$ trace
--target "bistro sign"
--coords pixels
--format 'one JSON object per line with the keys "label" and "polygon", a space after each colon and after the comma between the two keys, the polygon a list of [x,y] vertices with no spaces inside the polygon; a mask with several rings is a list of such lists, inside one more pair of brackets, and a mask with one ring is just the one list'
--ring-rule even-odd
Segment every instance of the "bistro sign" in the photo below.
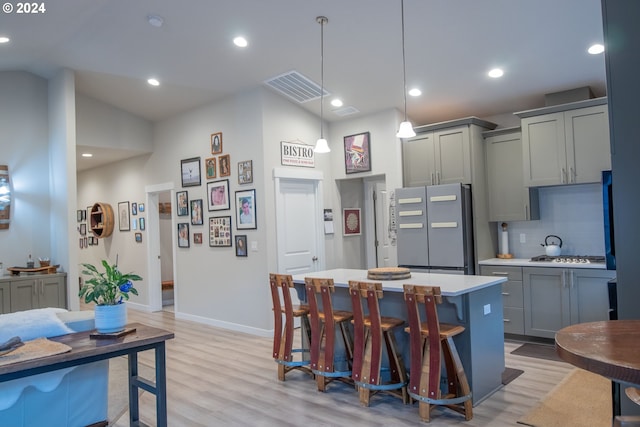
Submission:
{"label": "bistro sign", "polygon": [[284,141],[281,141],[281,164],[283,165],[315,168],[315,160],[313,146],[304,144]]}

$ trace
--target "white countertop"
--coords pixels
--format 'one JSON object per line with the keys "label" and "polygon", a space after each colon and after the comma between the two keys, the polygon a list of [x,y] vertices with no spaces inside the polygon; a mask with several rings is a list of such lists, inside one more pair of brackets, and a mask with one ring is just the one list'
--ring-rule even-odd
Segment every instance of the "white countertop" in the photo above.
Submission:
{"label": "white countertop", "polygon": [[606,263],[568,263],[552,262],[532,261],[529,259],[524,259],[514,258],[510,259],[494,258],[484,260],[479,261],[479,265],[491,265],[506,266],[537,267],[571,268],[590,269],[597,269],[606,270]]}
{"label": "white countertop", "polygon": [[497,277],[450,274],[440,274],[411,272],[411,278],[399,280],[372,280],[367,278],[367,270],[353,269],[334,269],[329,270],[293,275],[293,279],[295,283],[304,283],[304,277],[325,278],[332,278],[336,287],[348,287],[349,280],[381,282],[383,286],[383,291],[399,292],[403,292],[403,285],[408,284],[432,286],[440,286],[443,296],[458,296],[507,281],[507,277]]}

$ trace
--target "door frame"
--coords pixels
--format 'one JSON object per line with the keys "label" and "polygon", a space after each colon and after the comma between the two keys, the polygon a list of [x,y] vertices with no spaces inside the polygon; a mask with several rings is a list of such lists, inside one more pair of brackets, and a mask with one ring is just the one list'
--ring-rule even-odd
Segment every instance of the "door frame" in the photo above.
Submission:
{"label": "door frame", "polygon": [[314,170],[295,169],[285,168],[274,168],[273,172],[275,196],[276,234],[277,260],[277,267],[278,271],[284,271],[284,265],[282,264],[283,256],[280,249],[284,247],[282,243],[284,239],[282,231],[286,226],[283,219],[283,215],[278,214],[284,210],[284,200],[281,194],[281,180],[302,180],[314,182],[316,207],[316,253],[320,254],[319,260],[316,264],[318,271],[325,270],[325,246],[324,231],[323,177],[323,172]]}
{"label": "door frame", "polygon": [[[159,193],[170,191],[171,195],[169,200],[175,200],[175,186],[173,182],[145,186],[146,200],[147,224],[147,262],[149,305],[150,312],[162,311],[162,288],[161,265],[159,257],[160,251],[160,247],[159,204],[158,199]],[[176,279],[177,275],[176,250],[175,233],[171,233],[172,246],[174,293],[174,310],[178,313],[178,301],[176,289],[178,284]],[[174,218],[172,209],[172,229],[175,230],[177,226],[175,216]]]}

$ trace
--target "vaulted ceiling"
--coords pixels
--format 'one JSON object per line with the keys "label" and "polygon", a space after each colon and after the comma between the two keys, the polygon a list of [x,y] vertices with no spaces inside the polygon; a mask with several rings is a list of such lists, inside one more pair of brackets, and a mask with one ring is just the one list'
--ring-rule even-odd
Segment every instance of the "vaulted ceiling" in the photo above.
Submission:
{"label": "vaulted ceiling", "polygon": [[[315,18],[323,14],[329,21],[324,28],[324,84],[331,96],[325,98],[325,120],[336,121],[403,105],[402,58],[400,0],[57,0],[45,2],[46,12],[34,14],[0,13],[0,36],[10,36],[11,42],[0,45],[0,70],[25,70],[49,78],[60,66],[75,70],[77,91],[154,122],[250,88],[276,76],[294,70],[320,84],[320,27]],[[421,88],[421,97],[408,99],[408,113],[415,126],[473,115],[482,117],[544,106],[544,94],[589,85],[597,96],[605,95],[604,55],[590,55],[585,51],[591,44],[603,42],[600,0],[404,0],[407,86]],[[336,95],[358,112],[345,116],[336,115],[328,102]],[[237,34],[247,37],[249,45],[242,50],[231,43]],[[488,78],[486,71],[499,66],[506,72],[501,79]],[[318,99],[300,105],[319,115]],[[149,24],[149,14],[161,17],[164,25],[157,27]],[[161,81],[158,87],[150,87],[145,81],[152,76]]]}

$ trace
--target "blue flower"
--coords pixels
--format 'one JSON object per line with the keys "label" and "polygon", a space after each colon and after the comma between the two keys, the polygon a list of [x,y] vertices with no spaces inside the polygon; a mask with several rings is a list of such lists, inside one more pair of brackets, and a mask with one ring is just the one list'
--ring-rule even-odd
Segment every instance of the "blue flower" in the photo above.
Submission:
{"label": "blue flower", "polygon": [[128,281],[120,285],[120,291],[124,293],[129,292],[129,291],[133,286],[132,282],[130,281]]}

